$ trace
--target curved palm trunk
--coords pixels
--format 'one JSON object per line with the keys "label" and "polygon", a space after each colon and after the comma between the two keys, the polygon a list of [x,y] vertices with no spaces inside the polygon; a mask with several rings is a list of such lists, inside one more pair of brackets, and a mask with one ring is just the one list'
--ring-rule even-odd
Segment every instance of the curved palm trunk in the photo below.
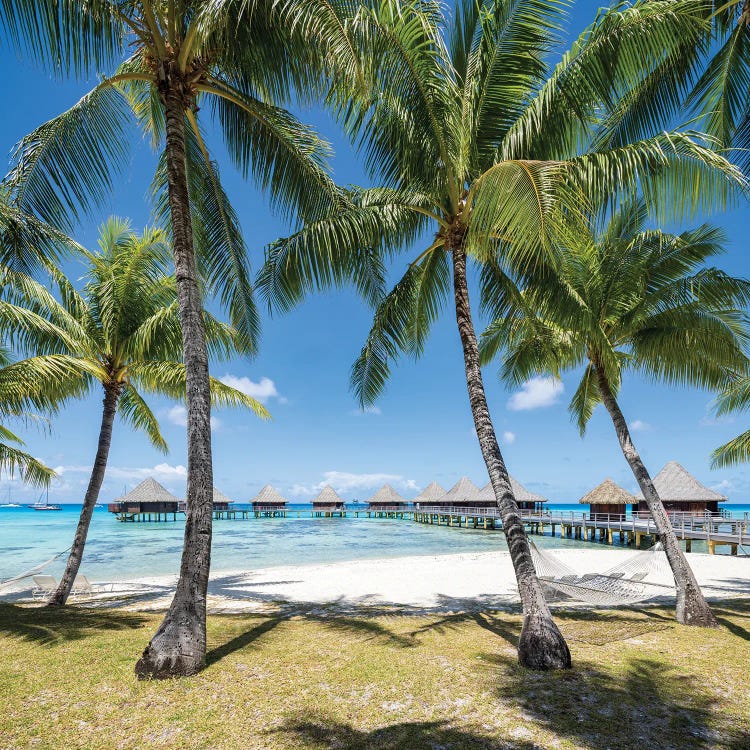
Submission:
{"label": "curved palm trunk", "polygon": [[491,419],[484,389],[476,336],[472,321],[466,277],[466,255],[463,246],[453,247],[453,269],[456,318],[463,349],[468,393],[479,443],[500,512],[504,531],[515,572],[524,614],[523,626],[518,648],[519,662],[524,666],[535,669],[550,669],[567,668],[571,666],[570,652],[562,635],[553,620],[534,569],[529,545]]}
{"label": "curved palm trunk", "polygon": [[670,520],[654,486],[650,476],[632,441],[627,424],[605,375],[595,363],[594,368],[602,400],[613,422],[622,451],[639,485],[657,528],[676,582],[677,590],[676,618],[681,624],[709,627],[719,627],[717,622],[680,547]]}
{"label": "curved palm trunk", "polygon": [[158,630],[136,665],[135,670],[139,678],[167,678],[194,674],[204,666],[206,651],[206,598],[210,565],[213,487],[210,418],[210,397],[208,359],[202,315],[202,308],[196,272],[185,161],[184,115],[188,105],[179,81],[171,80],[169,66],[165,65],[161,93],[166,119],[166,158],[179,310],[181,320],[186,374],[188,465],[185,533],[179,578],[174,598]]}
{"label": "curved palm trunk", "polygon": [[94,464],[65,571],[56,590],[47,603],[48,606],[64,606],[70,594],[82,560],[86,540],[94,508],[98,499],[106,469],[113,427],[120,391],[117,386],[105,386],[105,395],[103,401],[103,411],[97,451]]}

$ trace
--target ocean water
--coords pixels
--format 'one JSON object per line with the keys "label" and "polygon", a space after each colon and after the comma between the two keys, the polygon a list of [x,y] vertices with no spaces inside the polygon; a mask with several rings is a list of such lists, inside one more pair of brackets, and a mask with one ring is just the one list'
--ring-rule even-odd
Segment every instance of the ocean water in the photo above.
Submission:
{"label": "ocean water", "polygon": [[[398,519],[334,518],[287,518],[282,519],[214,520],[212,570],[247,569],[290,564],[321,563],[349,560],[503,550],[507,549],[502,532],[429,526]],[[179,513],[177,522],[145,523],[121,523],[102,506],[94,511],[81,571],[94,580],[111,580],[178,573],[185,517]],[[60,512],[39,512],[29,508],[0,506],[0,580],[16,575],[70,547],[80,511],[80,505],[63,505]],[[591,548],[593,543],[551,537],[533,536],[536,545],[546,547]],[[45,571],[60,576],[66,560],[63,556]],[[550,510],[581,511],[581,505],[552,505]],[[750,512],[750,505],[731,505],[732,512]],[[291,505],[291,509],[309,509],[309,505]]]}

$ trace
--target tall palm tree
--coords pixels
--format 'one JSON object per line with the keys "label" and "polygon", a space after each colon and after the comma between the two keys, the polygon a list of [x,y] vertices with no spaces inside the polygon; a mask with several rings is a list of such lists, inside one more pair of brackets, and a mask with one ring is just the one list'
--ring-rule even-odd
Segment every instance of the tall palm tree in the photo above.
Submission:
{"label": "tall palm tree", "polygon": [[[60,401],[66,398],[82,398],[100,385],[103,395],[103,408],[96,455],[65,572],[48,603],[59,607],[66,603],[80,566],[89,527],[106,470],[116,413],[132,427],[145,431],[155,448],[168,451],[157,420],[144,399],[144,392],[185,399],[185,374],[175,278],[169,272],[170,251],[164,231],[147,229],[140,236],[131,231],[128,221],[111,218],[101,227],[98,252],[83,254],[89,266],[82,292],[78,292],[66,277],[59,272],[54,275],[60,302],[35,280],[17,278],[5,290],[11,301],[0,304],[0,330],[31,356],[5,368],[11,375],[42,384]],[[223,358],[242,351],[247,341],[238,330],[202,312],[209,354]],[[216,404],[248,407],[263,418],[269,417],[264,407],[252,398],[211,377],[211,396]]]}
{"label": "tall palm tree", "polygon": [[[202,320],[199,272],[230,310],[232,322],[253,347],[259,332],[245,250],[237,218],[222,187],[216,163],[211,160],[198,111],[213,113],[231,158],[244,175],[252,175],[288,217],[315,218],[337,195],[326,173],[327,144],[277,104],[291,97],[296,83],[304,89],[315,83],[326,62],[340,58],[351,69],[353,57],[334,6],[322,0],[286,3],[267,0],[249,3],[245,0],[0,0],[0,23],[15,48],[62,74],[111,73],[68,111],[41,126],[19,144],[9,182],[19,206],[64,229],[108,196],[115,175],[126,167],[133,120],[149,133],[162,154],[154,185],[160,207],[171,228],[187,380],[187,430],[188,452],[187,518],[180,574],[174,598],[160,627],[135,668],[139,676],[166,677],[192,674],[202,667],[205,657],[205,598],[210,564],[212,477],[208,357]],[[283,20],[277,15],[289,4]]]}
{"label": "tall palm tree", "polygon": [[639,372],[658,382],[714,388],[726,381],[727,370],[747,370],[748,362],[743,351],[750,338],[744,307],[750,302],[750,281],[734,278],[704,263],[722,250],[723,235],[708,224],[675,236],[645,227],[648,215],[644,201],[635,199],[623,202],[605,227],[592,218],[587,232],[571,235],[554,268],[541,269],[525,278],[519,291],[499,267],[484,269],[484,298],[495,320],[483,335],[481,349],[484,362],[502,352],[501,376],[508,382],[518,383],[537,373],[559,375],[561,371],[585,368],[569,408],[582,434],[597,404],[603,403],[611,418],[624,456],[634,475],[658,530],[677,585],[677,620],[683,624],[713,627],[717,623],[683,554],[667,514],[635,444],[617,399],[624,372]]}
{"label": "tall palm tree", "polygon": [[[601,14],[552,68],[548,62],[564,12],[560,4],[546,0],[458,0],[452,9],[424,0],[412,3],[384,2],[359,12],[356,37],[368,51],[370,94],[341,105],[340,115],[382,187],[350,190],[334,211],[271,246],[258,282],[272,307],[290,309],[309,290],[352,281],[367,298],[378,302],[373,328],[352,373],[353,388],[363,404],[372,402],[386,385],[391,361],[403,352],[419,355],[432,325],[452,287],[455,316],[462,345],[469,398],[481,450],[498,503],[524,609],[524,623],[519,644],[520,663],[535,668],[569,667],[569,650],[551,616],[534,571],[529,546],[491,420],[483,383],[467,285],[467,258],[482,264],[500,256],[523,268],[553,252],[556,227],[574,221],[587,200],[605,201],[624,187],[642,183],[651,203],[673,213],[690,212],[701,202],[720,203],[743,178],[728,162],[708,149],[698,133],[661,131],[658,108],[644,105],[650,87],[682,70],[686,39],[696,40],[705,27],[693,3],[649,2]],[[427,248],[415,256],[399,283],[383,298],[384,258],[428,235]]]}

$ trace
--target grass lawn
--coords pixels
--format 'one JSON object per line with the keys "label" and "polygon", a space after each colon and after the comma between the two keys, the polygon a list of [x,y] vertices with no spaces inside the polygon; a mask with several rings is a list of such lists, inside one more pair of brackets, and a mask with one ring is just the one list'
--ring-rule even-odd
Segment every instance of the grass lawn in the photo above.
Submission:
{"label": "grass lawn", "polygon": [[573,652],[574,669],[566,673],[534,674],[517,666],[514,645],[520,629],[520,616],[506,613],[476,613],[446,616],[344,617],[333,612],[296,615],[214,615],[209,620],[209,665],[200,675],[186,680],[142,683],[133,678],[133,665],[161,619],[159,615],[72,607],[62,611],[0,605],[0,747],[4,750],[35,748],[183,748],[291,750],[327,748],[444,750],[518,748],[593,748],[750,749],[750,602],[738,600],[715,606],[723,628],[714,632],[675,625],[670,612],[662,609],[591,613],[560,611],[557,618]]}

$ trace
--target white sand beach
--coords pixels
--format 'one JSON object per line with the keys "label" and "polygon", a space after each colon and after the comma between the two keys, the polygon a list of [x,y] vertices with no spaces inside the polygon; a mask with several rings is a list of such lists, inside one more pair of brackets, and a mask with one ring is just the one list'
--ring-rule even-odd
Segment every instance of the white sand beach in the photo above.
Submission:
{"label": "white sand beach", "polygon": [[[209,586],[209,610],[213,612],[237,612],[284,608],[294,609],[331,608],[337,611],[379,610],[398,609],[419,613],[504,608],[519,602],[511,561],[508,552],[491,552],[350,561],[325,564],[291,565],[243,571],[213,571]],[[122,605],[132,609],[149,610],[165,608],[171,599],[177,576],[163,576],[150,578],[96,583],[94,595],[80,598],[79,603],[100,606]],[[690,553],[687,557],[709,600],[750,596],[750,558]],[[559,550],[546,550],[580,573],[604,572],[634,555],[633,550]],[[666,575],[649,575],[649,582],[672,585],[668,570]],[[14,600],[28,595],[28,590],[13,595]]]}

